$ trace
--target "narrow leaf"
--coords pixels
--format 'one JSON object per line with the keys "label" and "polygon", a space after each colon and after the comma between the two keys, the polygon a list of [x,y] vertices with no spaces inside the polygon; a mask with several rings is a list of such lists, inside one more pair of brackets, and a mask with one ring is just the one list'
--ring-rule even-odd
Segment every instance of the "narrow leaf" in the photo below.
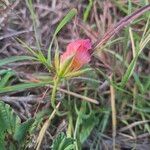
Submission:
{"label": "narrow leaf", "polygon": [[64,76],[66,77],[70,77],[68,78],[79,76],[87,72],[91,71],[91,69],[89,68],[87,68],[79,71],[68,73]]}
{"label": "narrow leaf", "polygon": [[56,37],[56,36],[65,25],[69,22],[70,22],[73,17],[77,14],[77,10],[74,8],[72,9],[68,12],[68,13],[62,20],[58,25],[55,31],[52,39],[48,49],[47,63],[50,65],[51,65],[51,51],[52,45],[54,41],[54,40]]}
{"label": "narrow leaf", "polygon": [[18,91],[16,92],[21,91],[31,88],[40,87],[44,86],[48,84],[48,82],[42,82],[40,83],[24,83],[11,86],[5,86],[7,87],[0,88],[0,94],[3,93],[9,92],[13,92]]}
{"label": "narrow leaf", "polygon": [[27,122],[22,123],[17,127],[19,128],[16,128],[13,138],[17,141],[19,142],[23,142],[23,141],[27,135],[27,133],[28,133],[30,129],[32,124],[33,124],[34,120],[35,119],[30,119],[26,121]]}
{"label": "narrow leaf", "polygon": [[0,60],[0,66],[2,66],[13,62],[27,60],[34,60],[35,58],[34,57],[26,56],[11,56],[13,57],[5,58]]}
{"label": "narrow leaf", "polygon": [[74,8],[69,11],[69,12],[63,19],[59,24],[56,29],[54,33],[54,36],[56,36],[63,27],[70,21],[71,21],[72,18],[77,14],[77,10]]}
{"label": "narrow leaf", "polygon": [[15,114],[12,108],[7,104],[6,104],[2,101],[0,101],[0,119],[2,123],[0,123],[0,133],[4,134],[4,132],[8,132],[9,134],[13,134],[18,125],[19,125],[20,121],[19,117]]}
{"label": "narrow leaf", "polygon": [[14,75],[14,72],[10,70],[11,71],[9,71],[4,75],[0,81],[0,88],[4,87],[6,85],[10,78],[11,77]]}

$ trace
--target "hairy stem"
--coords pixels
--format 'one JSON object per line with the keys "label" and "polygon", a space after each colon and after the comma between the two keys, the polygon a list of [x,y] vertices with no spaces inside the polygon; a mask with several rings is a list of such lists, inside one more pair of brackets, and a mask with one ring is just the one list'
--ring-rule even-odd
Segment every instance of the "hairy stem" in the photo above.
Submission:
{"label": "hairy stem", "polygon": [[55,100],[57,89],[60,79],[59,77],[56,77],[55,81],[54,79],[54,84],[51,97],[51,103],[53,108],[55,109],[56,107],[55,103],[56,99]]}

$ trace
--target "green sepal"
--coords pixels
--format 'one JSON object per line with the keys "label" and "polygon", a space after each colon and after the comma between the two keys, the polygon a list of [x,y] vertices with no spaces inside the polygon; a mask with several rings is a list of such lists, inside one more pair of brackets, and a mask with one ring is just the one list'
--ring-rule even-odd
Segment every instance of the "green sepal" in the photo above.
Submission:
{"label": "green sepal", "polygon": [[70,73],[68,73],[64,76],[67,78],[71,78],[76,76],[80,76],[80,75],[90,71],[93,70],[91,68],[87,68],[85,69],[84,69]]}
{"label": "green sepal", "polygon": [[61,65],[60,63],[60,69],[58,73],[59,78],[60,77],[64,77],[65,73],[65,72],[69,70],[72,62],[72,60],[74,56],[75,55],[71,56]]}

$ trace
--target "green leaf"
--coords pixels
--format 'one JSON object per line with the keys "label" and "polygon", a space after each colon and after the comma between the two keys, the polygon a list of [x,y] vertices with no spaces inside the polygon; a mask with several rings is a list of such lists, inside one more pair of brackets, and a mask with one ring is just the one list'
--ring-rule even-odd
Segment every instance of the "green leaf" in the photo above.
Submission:
{"label": "green leaf", "polygon": [[110,117],[110,110],[105,110],[104,113],[103,112],[100,120],[99,129],[99,131],[102,133],[105,131],[109,121]]}
{"label": "green leaf", "polygon": [[7,150],[5,148],[4,141],[3,139],[3,142],[0,138],[0,150]]}
{"label": "green leaf", "polygon": [[87,68],[85,69],[74,72],[68,73],[64,76],[66,77],[73,78],[71,77],[79,76],[83,74],[92,70],[93,69]]}
{"label": "green leaf", "polygon": [[62,64],[60,64],[60,68],[58,74],[59,77],[64,77],[65,76],[65,72],[66,73],[69,71],[72,61],[74,54],[72,57],[71,55],[68,59],[67,57],[67,61],[66,59],[65,62]]}
{"label": "green leaf", "polygon": [[22,46],[26,48],[26,50],[27,50],[34,56],[33,59],[36,60],[37,60],[43,64],[48,68],[49,68],[45,57],[41,51],[40,50],[36,51],[35,51],[31,48],[24,42],[20,39],[18,38],[16,38],[17,42],[18,40],[19,42]]}
{"label": "green leaf", "polygon": [[65,134],[64,133],[60,133],[53,142],[52,144],[52,148],[51,146],[52,150],[75,150],[75,146],[74,141],[76,141],[72,138],[67,138]]}
{"label": "green leaf", "polygon": [[93,112],[87,119],[83,119],[82,123],[82,127],[80,133],[80,142],[83,143],[88,137],[93,129],[97,122],[96,121],[95,115]]}
{"label": "green leaf", "polygon": [[26,48],[26,50],[28,50],[33,56],[38,57],[37,51],[36,53],[32,48],[31,48],[28,46],[29,45],[25,43],[25,42],[18,38],[15,39],[20,43],[22,47]]}
{"label": "green leaf", "polygon": [[94,0],[89,0],[89,3],[85,10],[83,18],[84,22],[86,22],[90,13],[91,9],[92,9],[93,1]]}
{"label": "green leaf", "polygon": [[13,70],[10,69],[7,69],[6,71],[6,69],[2,69],[1,71],[0,69],[0,75],[3,75]]}
{"label": "green leaf", "polygon": [[16,129],[13,137],[14,139],[15,140],[19,142],[23,142],[27,135],[34,121],[34,119],[28,119],[27,121],[20,124]]}
{"label": "green leaf", "polygon": [[13,110],[9,105],[4,103],[5,102],[0,101],[0,122],[1,120],[0,127],[0,150],[4,150],[6,149],[11,150],[15,150],[16,148],[16,146],[13,140],[11,142],[10,139],[12,138],[15,131],[18,127],[21,121],[19,117],[17,116]]}
{"label": "green leaf", "polygon": [[0,150],[6,150],[5,147],[5,134],[1,132],[0,135]]}
{"label": "green leaf", "polygon": [[74,9],[71,9],[68,13],[59,24],[56,29],[54,33],[54,36],[56,36],[59,32],[67,23],[71,21],[71,20],[77,13],[77,9],[73,8]]}
{"label": "green leaf", "polygon": [[21,122],[19,117],[15,114],[13,110],[9,105],[4,103],[5,102],[0,101],[0,122],[1,120],[0,127],[0,133],[8,132],[8,133],[12,135],[17,127],[18,127],[19,123]]}
{"label": "green leaf", "polygon": [[24,83],[11,86],[8,86],[0,88],[0,94],[3,93],[9,92],[22,91],[30,88],[41,87],[46,85],[50,82],[41,82],[39,83]]}
{"label": "green leaf", "polygon": [[98,80],[98,77],[95,71],[93,70],[91,71],[86,72],[86,74],[83,78],[82,76],[81,79],[85,84],[86,82],[86,85],[94,90],[95,89],[96,91],[99,86],[101,82],[101,81]]}
{"label": "green leaf", "polygon": [[5,87],[10,78],[11,77],[15,74],[14,73],[12,70],[8,70],[10,71],[6,71],[8,72],[1,78],[0,83],[0,88],[4,87],[4,85]]}
{"label": "green leaf", "polygon": [[13,56],[8,58],[2,59],[0,61],[0,66],[6,65],[6,64],[18,61],[27,60],[31,60],[36,59],[34,57],[26,56]]}
{"label": "green leaf", "polygon": [[138,41],[136,45],[137,51],[135,56],[132,60],[127,69],[124,76],[123,77],[120,84],[122,87],[125,86],[125,85],[134,72],[134,69],[139,56],[144,48],[148,43],[150,40],[150,34],[149,34],[145,36],[141,39],[140,44]]}
{"label": "green leaf", "polygon": [[133,73],[137,60],[138,57],[136,57],[131,61],[130,65],[129,65],[127,70],[126,70],[125,74],[122,79],[121,82],[121,86],[124,86],[127,82]]}
{"label": "green leaf", "polygon": [[47,62],[50,66],[51,64],[51,51],[52,45],[54,41],[54,40],[56,37],[56,36],[60,31],[67,23],[71,21],[71,20],[77,13],[77,9],[73,8],[74,9],[71,9],[68,13],[62,20],[58,25],[53,35],[53,37],[49,46],[48,51]]}

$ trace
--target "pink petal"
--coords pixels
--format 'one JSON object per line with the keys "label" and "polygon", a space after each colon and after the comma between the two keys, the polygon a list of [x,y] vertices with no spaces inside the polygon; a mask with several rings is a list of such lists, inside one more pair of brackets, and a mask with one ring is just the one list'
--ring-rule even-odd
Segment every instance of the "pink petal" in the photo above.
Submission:
{"label": "pink petal", "polygon": [[62,64],[65,60],[66,60],[72,56],[73,56],[72,67],[70,67],[74,70],[76,70],[83,66],[83,65],[88,63],[90,61],[90,57],[89,50],[93,47],[90,45],[92,45],[89,39],[81,39],[70,43],[71,44],[68,44],[66,51],[62,54],[60,60]]}

